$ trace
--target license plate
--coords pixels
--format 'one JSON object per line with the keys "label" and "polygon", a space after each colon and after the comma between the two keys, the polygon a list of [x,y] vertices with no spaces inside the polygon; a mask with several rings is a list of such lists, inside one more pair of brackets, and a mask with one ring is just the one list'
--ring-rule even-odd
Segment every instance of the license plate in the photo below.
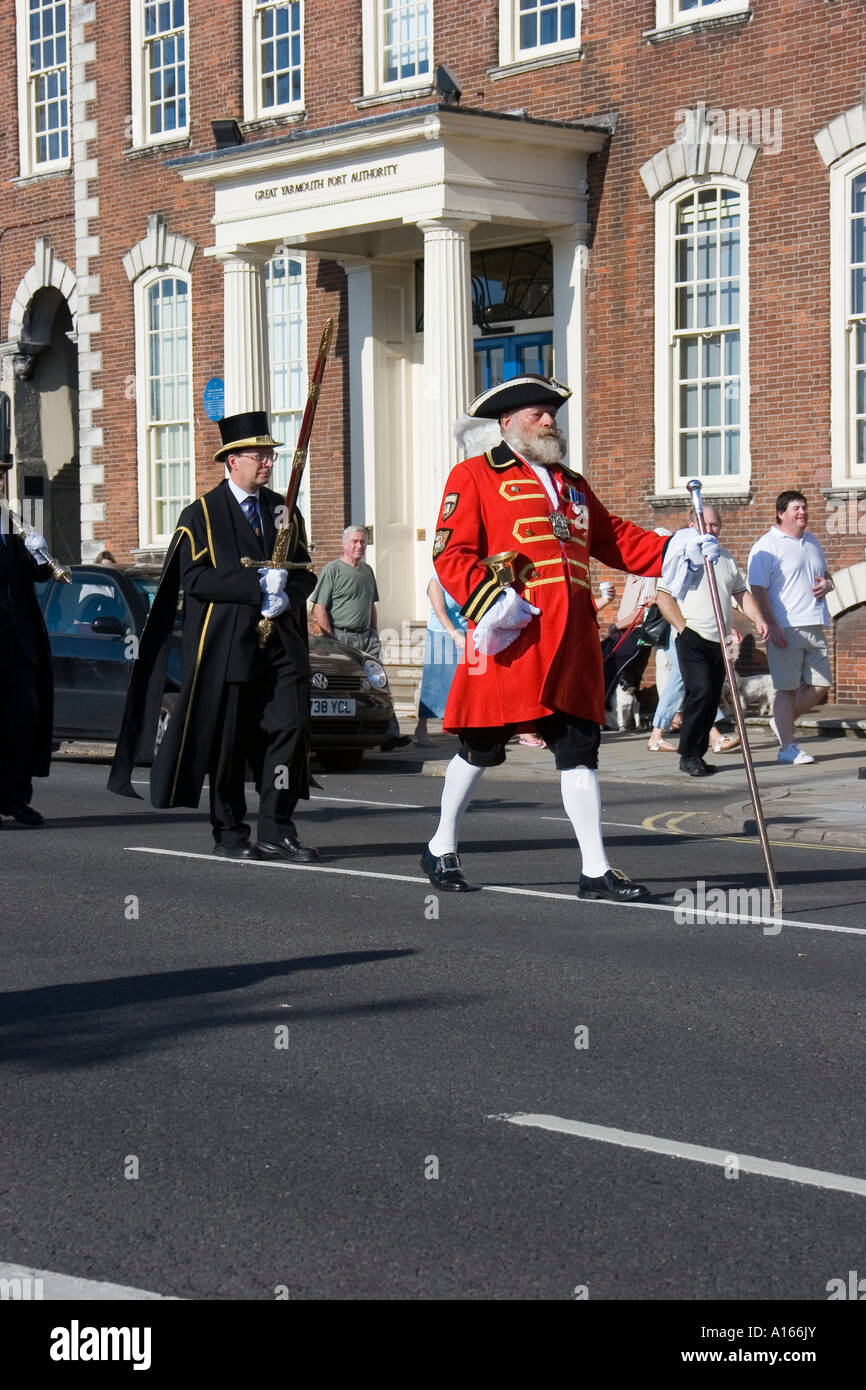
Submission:
{"label": "license plate", "polygon": [[315,716],[338,717],[342,716],[347,717],[356,716],[356,700],[352,698],[311,698],[311,714]]}

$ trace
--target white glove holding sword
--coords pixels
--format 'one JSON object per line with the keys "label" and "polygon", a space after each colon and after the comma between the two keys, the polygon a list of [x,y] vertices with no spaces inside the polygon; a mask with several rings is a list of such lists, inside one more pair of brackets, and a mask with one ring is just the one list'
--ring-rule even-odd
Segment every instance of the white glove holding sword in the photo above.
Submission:
{"label": "white glove holding sword", "polygon": [[264,597],[260,611],[262,617],[273,619],[279,616],[289,609],[290,601],[284,591],[288,576],[288,570],[281,568],[261,567],[259,571],[259,581]]}

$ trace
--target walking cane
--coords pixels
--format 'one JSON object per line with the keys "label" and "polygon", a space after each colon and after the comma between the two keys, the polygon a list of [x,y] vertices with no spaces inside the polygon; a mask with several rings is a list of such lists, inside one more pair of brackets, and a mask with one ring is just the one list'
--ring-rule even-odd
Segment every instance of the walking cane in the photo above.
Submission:
{"label": "walking cane", "polygon": [[[773,902],[773,916],[781,916],[782,896],[775,872],[747,734],[739,692],[729,651],[713,565],[705,559],[705,566],[711,600],[720,638],[724,663],[730,687],[736,723],[741,744],[745,768],[768,880]],[[697,479],[687,482],[687,489],[690,493],[700,535],[706,534],[701,493],[701,484]]]}

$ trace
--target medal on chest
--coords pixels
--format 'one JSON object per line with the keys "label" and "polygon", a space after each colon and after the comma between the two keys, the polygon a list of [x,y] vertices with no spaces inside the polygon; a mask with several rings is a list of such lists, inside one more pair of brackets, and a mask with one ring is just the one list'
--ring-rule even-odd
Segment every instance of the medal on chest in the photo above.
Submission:
{"label": "medal on chest", "polygon": [[572,538],[571,519],[568,514],[569,507],[577,518],[581,515],[579,509],[585,505],[585,497],[583,493],[572,486],[565,485],[562,490],[559,507],[550,514],[550,519],[555,537],[562,542]]}

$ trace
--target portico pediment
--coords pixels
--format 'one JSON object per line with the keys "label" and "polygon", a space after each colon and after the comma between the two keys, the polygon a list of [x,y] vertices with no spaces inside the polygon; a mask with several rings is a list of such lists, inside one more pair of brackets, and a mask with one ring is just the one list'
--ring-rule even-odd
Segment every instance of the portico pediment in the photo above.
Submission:
{"label": "portico pediment", "polygon": [[602,148],[610,133],[609,125],[542,121],[430,104],[403,111],[241,146],[169,161],[186,181],[214,183],[216,245],[265,243],[290,237],[292,243],[323,252],[355,249],[345,239],[393,228],[392,255],[412,245],[402,228],[429,218],[453,217],[516,227],[569,226],[586,222],[586,157]]}

